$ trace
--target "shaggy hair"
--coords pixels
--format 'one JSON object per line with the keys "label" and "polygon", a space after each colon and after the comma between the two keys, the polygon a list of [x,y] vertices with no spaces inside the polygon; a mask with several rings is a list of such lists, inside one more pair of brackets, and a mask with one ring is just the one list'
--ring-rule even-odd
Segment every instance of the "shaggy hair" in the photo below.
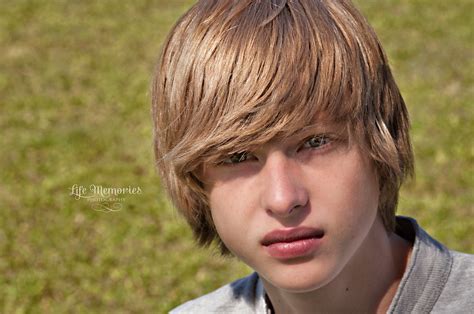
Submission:
{"label": "shaggy hair", "polygon": [[406,177],[413,174],[413,156],[409,136],[409,120],[404,101],[393,78],[384,52],[372,28],[350,1],[320,0],[200,0],[180,18],[165,41],[155,73],[152,89],[152,108],[156,162],[162,181],[174,204],[190,225],[199,244],[205,246],[216,240],[223,254],[229,253],[220,239],[213,223],[205,191],[197,173],[202,165],[239,151],[243,151],[282,136],[289,135],[314,123],[316,116],[340,124],[373,162],[378,178],[380,192],[379,211],[386,229],[391,232],[394,228],[399,188]]}

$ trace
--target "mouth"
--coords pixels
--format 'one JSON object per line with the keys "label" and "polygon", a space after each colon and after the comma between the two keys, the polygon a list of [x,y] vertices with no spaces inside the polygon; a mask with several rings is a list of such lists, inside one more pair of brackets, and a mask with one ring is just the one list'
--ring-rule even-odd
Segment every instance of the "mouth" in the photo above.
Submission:
{"label": "mouth", "polygon": [[315,251],[321,244],[324,236],[324,232],[322,229],[318,229],[306,227],[298,227],[300,228],[284,229],[275,230],[265,235],[261,242],[261,244],[266,252],[271,256],[278,259],[287,259],[305,256],[309,255]]}
{"label": "mouth", "polygon": [[265,235],[261,242],[262,245],[267,246],[271,245],[275,243],[288,243],[300,240],[308,239],[313,238],[322,238],[324,235],[324,231],[320,229],[311,228],[305,227],[301,227],[299,228],[289,229],[275,230]]}

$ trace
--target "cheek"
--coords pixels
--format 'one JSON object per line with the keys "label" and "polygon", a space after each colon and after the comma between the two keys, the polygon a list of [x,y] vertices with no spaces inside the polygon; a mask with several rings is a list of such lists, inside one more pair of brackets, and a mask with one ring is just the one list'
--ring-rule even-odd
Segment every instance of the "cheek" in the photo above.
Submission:
{"label": "cheek", "polygon": [[249,233],[251,222],[251,210],[253,207],[251,201],[251,196],[244,185],[234,181],[232,184],[222,184],[213,186],[209,193],[209,200],[213,222],[220,237],[227,246],[233,251],[238,243],[237,239],[242,239],[242,236]]}
{"label": "cheek", "polygon": [[344,226],[347,230],[347,234],[352,238],[364,237],[368,233],[376,218],[378,210],[378,189],[375,180],[370,180],[370,178],[358,178],[362,180],[355,180],[351,190],[346,193],[347,197],[347,201],[345,209],[338,218],[340,221],[339,225]]}
{"label": "cheek", "polygon": [[379,194],[378,184],[375,173],[370,165],[356,155],[330,167],[325,176],[327,179],[320,183],[320,189],[315,191],[314,204],[315,208],[322,211],[320,215],[327,215],[326,217],[332,226],[336,226],[341,231],[346,230],[350,233],[356,232],[357,229],[364,229],[367,224],[371,224],[377,213]]}
{"label": "cheek", "polygon": [[231,222],[232,222],[232,219],[229,219],[227,212],[231,212],[234,211],[235,201],[239,201],[231,199],[232,193],[229,198],[225,198],[225,195],[227,195],[223,189],[213,188],[209,194],[209,203],[211,210],[212,219],[219,234],[221,234],[222,230],[226,230],[225,226]]}
{"label": "cheek", "polygon": [[361,162],[360,167],[356,171],[359,175],[354,176],[354,183],[353,181],[354,191],[353,196],[354,200],[354,204],[357,204],[356,209],[368,217],[372,217],[376,215],[378,209],[379,197],[379,189],[377,177],[373,168],[368,162]]}
{"label": "cheek", "polygon": [[353,175],[348,177],[345,185],[341,185],[341,192],[345,196],[340,198],[346,200],[346,207],[350,209],[348,213],[354,215],[365,214],[377,211],[378,199],[379,195],[377,182],[372,173],[363,169],[356,168],[357,170],[353,172]]}

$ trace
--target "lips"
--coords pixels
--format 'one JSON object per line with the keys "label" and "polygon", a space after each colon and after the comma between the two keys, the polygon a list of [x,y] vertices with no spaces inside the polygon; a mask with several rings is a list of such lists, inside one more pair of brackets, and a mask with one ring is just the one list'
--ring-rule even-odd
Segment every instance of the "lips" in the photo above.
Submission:
{"label": "lips", "polygon": [[321,245],[322,239],[324,236],[324,230],[306,227],[301,227],[297,228],[275,230],[265,235],[261,242],[262,245],[267,253],[271,256],[278,259],[289,259],[309,255],[317,249]]}
{"label": "lips", "polygon": [[261,242],[262,245],[267,246],[276,243],[287,243],[305,239],[314,238],[322,238],[325,232],[320,229],[311,228],[305,227],[300,227],[300,228],[277,230],[275,230],[265,235]]}

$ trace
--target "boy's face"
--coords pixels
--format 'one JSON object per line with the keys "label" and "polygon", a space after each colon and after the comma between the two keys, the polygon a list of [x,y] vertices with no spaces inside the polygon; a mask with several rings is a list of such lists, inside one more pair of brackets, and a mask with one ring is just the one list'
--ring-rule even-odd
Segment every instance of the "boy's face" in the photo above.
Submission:
{"label": "boy's face", "polygon": [[368,253],[366,249],[371,238],[376,238],[381,229],[382,223],[377,214],[378,198],[378,183],[373,167],[367,158],[363,156],[356,145],[349,146],[346,140],[337,139],[335,127],[327,126],[315,127],[282,140],[271,142],[254,151],[229,157],[221,163],[204,166],[202,177],[209,199],[212,215],[218,234],[227,247],[244,262],[258,272],[267,283],[284,290],[299,292],[317,289],[331,282],[359,256]]}

